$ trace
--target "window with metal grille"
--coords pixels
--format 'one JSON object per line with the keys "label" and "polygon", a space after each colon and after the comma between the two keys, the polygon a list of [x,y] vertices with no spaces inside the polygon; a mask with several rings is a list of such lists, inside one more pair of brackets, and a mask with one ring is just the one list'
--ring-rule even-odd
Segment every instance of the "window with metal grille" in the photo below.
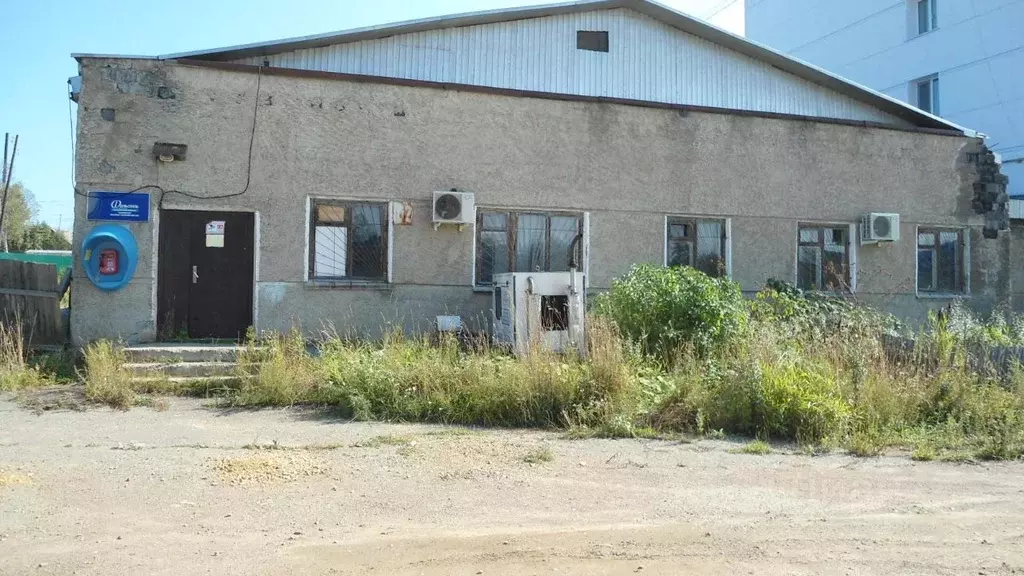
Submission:
{"label": "window with metal grille", "polygon": [[965,288],[963,264],[964,240],[962,230],[925,229],[918,229],[917,268],[918,291],[928,293],[963,293]]}
{"label": "window with metal grille", "polygon": [[[569,249],[577,235],[582,233],[583,219],[582,214],[478,210],[476,233],[477,240],[476,284],[482,286],[490,286],[494,274],[511,272],[554,271],[569,271]],[[582,253],[582,243],[577,243],[576,251],[577,261]]]}
{"label": "window with metal grille", "polygon": [[609,53],[609,33],[606,31],[581,31],[577,31],[577,49],[583,50]]}
{"label": "window with metal grille", "polygon": [[666,266],[690,266],[698,269],[711,276],[724,277],[727,271],[726,254],[726,229],[724,220],[695,219],[682,217],[669,217],[667,221],[666,240]]}
{"label": "window with metal grille", "polygon": [[850,240],[849,227],[800,225],[798,235],[798,252],[797,281],[798,287],[805,290],[826,291],[846,291],[850,285],[849,268],[849,260]]}
{"label": "window with metal grille", "polygon": [[314,280],[354,280],[387,281],[387,213],[385,204],[323,200],[313,200],[310,233],[310,278]]}

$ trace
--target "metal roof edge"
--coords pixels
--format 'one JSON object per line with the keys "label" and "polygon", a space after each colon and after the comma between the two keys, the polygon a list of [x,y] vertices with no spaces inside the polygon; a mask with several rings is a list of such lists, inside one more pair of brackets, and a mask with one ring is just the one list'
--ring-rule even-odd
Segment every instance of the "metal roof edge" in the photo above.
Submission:
{"label": "metal roof edge", "polygon": [[118,54],[79,53],[72,53],[71,57],[79,61],[84,58],[111,59],[126,59],[149,60],[155,60],[159,58],[155,56],[134,55]]}
{"label": "metal roof edge", "polygon": [[612,9],[629,4],[630,0],[575,0],[567,2],[525,6],[445,15],[306,36],[218,48],[163,55],[159,59],[191,59],[200,58],[223,61],[308,48],[380,38],[428,30],[461,27],[540,17],[599,9]]}

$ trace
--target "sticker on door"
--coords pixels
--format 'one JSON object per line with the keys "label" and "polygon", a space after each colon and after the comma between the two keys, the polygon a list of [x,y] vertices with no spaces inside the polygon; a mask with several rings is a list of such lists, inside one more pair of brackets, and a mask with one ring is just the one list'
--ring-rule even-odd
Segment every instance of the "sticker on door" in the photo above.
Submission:
{"label": "sticker on door", "polygon": [[225,221],[208,221],[205,226],[206,238],[206,247],[224,248],[225,230]]}

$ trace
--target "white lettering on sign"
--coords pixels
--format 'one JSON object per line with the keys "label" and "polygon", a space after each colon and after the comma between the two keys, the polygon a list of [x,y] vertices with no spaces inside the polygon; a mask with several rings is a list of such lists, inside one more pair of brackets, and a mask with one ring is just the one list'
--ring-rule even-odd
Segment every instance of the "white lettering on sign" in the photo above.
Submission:
{"label": "white lettering on sign", "polygon": [[125,203],[120,200],[113,200],[110,205],[113,212],[117,214],[136,213],[139,211],[139,205],[137,204]]}

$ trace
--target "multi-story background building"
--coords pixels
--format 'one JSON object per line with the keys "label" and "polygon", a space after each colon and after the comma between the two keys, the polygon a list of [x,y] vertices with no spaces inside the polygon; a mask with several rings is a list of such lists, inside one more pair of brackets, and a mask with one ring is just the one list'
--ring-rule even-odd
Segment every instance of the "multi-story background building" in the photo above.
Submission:
{"label": "multi-story background building", "polygon": [[1010,177],[1009,191],[1012,196],[1024,196],[1024,0],[858,0],[854,2],[834,0],[745,0],[747,37],[962,125],[987,134],[989,147],[1003,157],[1003,173]]}

